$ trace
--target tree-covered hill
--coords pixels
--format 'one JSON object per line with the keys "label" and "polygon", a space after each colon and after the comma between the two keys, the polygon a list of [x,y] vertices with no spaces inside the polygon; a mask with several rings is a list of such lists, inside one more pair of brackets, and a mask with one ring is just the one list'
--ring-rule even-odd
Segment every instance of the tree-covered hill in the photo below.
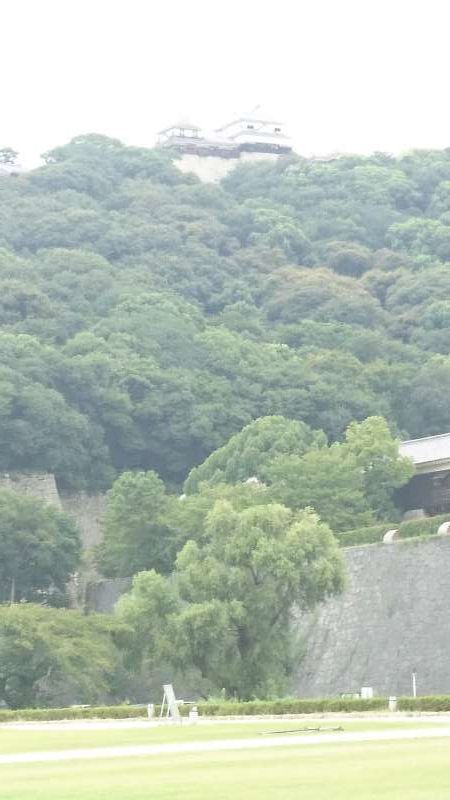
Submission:
{"label": "tree-covered hill", "polygon": [[155,470],[167,483],[179,486],[193,468],[254,419],[277,414],[326,432],[329,441],[340,440],[350,422],[374,415],[384,415],[395,434],[412,437],[450,429],[450,151],[417,151],[395,159],[383,154],[318,163],[293,156],[271,163],[238,167],[219,186],[203,185],[194,176],[182,174],[166,152],[124,146],[106,137],[89,134],[46,154],[46,165],[22,176],[0,178],[0,469],[33,469],[54,471],[61,488],[105,489],[119,472],[132,469]]}

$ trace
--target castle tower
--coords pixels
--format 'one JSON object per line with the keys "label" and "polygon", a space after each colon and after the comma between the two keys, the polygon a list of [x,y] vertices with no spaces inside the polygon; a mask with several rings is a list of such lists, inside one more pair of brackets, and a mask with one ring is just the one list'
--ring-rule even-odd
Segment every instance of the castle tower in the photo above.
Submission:
{"label": "castle tower", "polygon": [[284,123],[280,122],[275,116],[264,111],[261,107],[256,107],[253,111],[245,113],[217,130],[218,136],[236,144],[241,153],[261,153],[278,155],[291,153],[292,149],[290,138],[286,135]]}
{"label": "castle tower", "polygon": [[211,133],[207,133],[198,126],[187,120],[183,120],[159,132],[158,139],[158,146],[171,150],[180,156],[176,166],[182,171],[195,173],[203,182],[218,182],[241,162],[265,159],[274,159],[292,152],[291,142],[284,129],[284,124],[278,121],[276,117],[263,111],[258,107],[251,112],[245,113]]}
{"label": "castle tower", "polygon": [[201,138],[201,131],[200,127],[192,123],[188,120],[180,120],[180,121],[164,129],[158,133],[158,138],[157,142],[160,147],[175,149],[180,152],[188,152],[192,149],[196,148],[200,142]]}

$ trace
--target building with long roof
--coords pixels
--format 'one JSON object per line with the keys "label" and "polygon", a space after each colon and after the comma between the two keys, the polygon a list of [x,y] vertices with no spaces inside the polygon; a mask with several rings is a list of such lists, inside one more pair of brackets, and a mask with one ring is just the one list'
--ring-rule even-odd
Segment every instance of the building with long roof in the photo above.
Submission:
{"label": "building with long roof", "polygon": [[450,512],[450,433],[436,435],[403,441],[400,446],[400,454],[410,459],[414,464],[416,473],[408,484],[397,492],[397,502],[404,511],[423,511],[427,514],[438,514]]}

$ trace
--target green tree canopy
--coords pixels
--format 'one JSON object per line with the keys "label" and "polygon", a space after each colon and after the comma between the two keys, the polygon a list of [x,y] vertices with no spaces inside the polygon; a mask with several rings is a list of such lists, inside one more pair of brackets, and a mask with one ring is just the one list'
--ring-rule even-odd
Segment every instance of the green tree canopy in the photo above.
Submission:
{"label": "green tree canopy", "polygon": [[179,667],[193,666],[216,687],[241,697],[260,696],[281,689],[295,653],[295,638],[292,625],[294,609],[309,610],[327,596],[341,590],[343,583],[342,557],[329,528],[310,510],[295,513],[283,506],[274,504],[252,506],[238,512],[228,501],[219,501],[209,514],[203,544],[188,541],[179,555],[173,579],[165,582],[153,573],[141,573],[135,580],[131,593],[120,601],[117,608],[118,617],[132,627],[141,644],[141,656],[152,664],[160,657]]}
{"label": "green tree canopy", "polygon": [[64,594],[66,584],[71,574],[75,572],[78,566],[80,555],[80,541],[78,532],[72,520],[52,506],[30,497],[26,497],[5,489],[0,489],[0,596],[3,601],[11,601],[28,600],[40,597],[54,603]]}
{"label": "green tree canopy", "polygon": [[271,416],[258,419],[246,426],[223,446],[210,455],[203,464],[191,470],[184,487],[186,492],[191,493],[198,489],[200,482],[221,483],[236,483],[254,477],[264,482],[269,467],[275,457],[281,454],[294,454],[301,455],[309,449],[325,446],[326,438],[322,431],[313,431],[303,422],[287,419],[281,416]]}
{"label": "green tree canopy", "polygon": [[116,481],[107,494],[107,505],[103,527],[103,539],[98,551],[98,564],[104,575],[112,577],[125,577],[142,570],[153,568],[160,572],[166,573],[170,571],[176,552],[176,539],[168,524],[169,499],[163,483],[154,472],[125,472]]}
{"label": "green tree canopy", "polygon": [[[432,371],[435,354],[449,355],[448,319],[442,305],[448,292],[450,151],[418,151],[396,158],[378,152],[368,156],[346,156],[323,162],[292,156],[270,163],[241,165],[217,185],[204,185],[193,175],[181,172],[171,154],[161,150],[126,146],[117,140],[94,133],[81,135],[46,154],[44,166],[0,182],[0,278],[3,290],[0,302],[0,467],[5,470],[44,469],[55,473],[61,489],[107,490],[116,476],[126,470],[154,471],[172,486],[180,488],[190,471],[255,419],[281,416],[324,432],[330,442],[341,440],[350,422],[381,414],[403,436],[421,435],[440,428],[445,417],[436,403],[436,418],[422,412],[416,380],[417,370]],[[402,402],[407,385],[415,387]]]}
{"label": "green tree canopy", "polygon": [[335,444],[328,448],[308,452],[302,457],[292,455],[277,457],[269,470],[271,495],[277,500],[294,509],[312,507],[327,524],[335,531],[340,531],[372,524],[374,519],[373,512],[365,496],[363,475],[355,459],[345,453],[340,444]]}
{"label": "green tree canopy", "polygon": [[85,616],[80,612],[66,609],[51,609],[29,604],[0,606],[0,701],[12,708],[28,708],[41,705],[64,705],[70,702],[85,703],[97,703],[105,700],[113,689],[115,677],[119,666],[120,657],[114,640],[119,634],[118,622],[106,616],[95,615]]}
{"label": "green tree canopy", "polygon": [[380,519],[387,518],[394,512],[393,505],[393,491],[406,483],[414,474],[415,470],[411,461],[399,455],[399,439],[394,439],[385,420],[379,417],[371,417],[360,423],[353,422],[347,429],[343,447],[354,459],[358,467],[362,470],[364,487],[364,494],[368,504]]}

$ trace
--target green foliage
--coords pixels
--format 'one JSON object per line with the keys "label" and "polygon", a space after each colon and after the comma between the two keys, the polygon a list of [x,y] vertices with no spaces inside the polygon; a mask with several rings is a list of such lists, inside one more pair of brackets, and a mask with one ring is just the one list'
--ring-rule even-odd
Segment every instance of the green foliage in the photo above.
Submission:
{"label": "green foliage", "polygon": [[360,423],[353,422],[347,429],[344,443],[310,450],[302,455],[277,455],[266,470],[272,496],[292,508],[301,508],[312,506],[334,531],[344,531],[357,524],[362,527],[373,521],[375,517],[387,518],[393,510],[392,500],[393,490],[407,482],[414,472],[411,462],[398,456],[398,443],[391,435],[385,420],[379,417],[371,417]]}
{"label": "green foliage", "polygon": [[372,265],[373,257],[369,248],[363,246],[357,243],[345,242],[332,242],[327,245],[326,254],[327,265],[334,271],[341,274],[358,277],[369,269]]}
{"label": "green foliage", "polygon": [[66,720],[89,719],[130,719],[142,717],[147,717],[147,706],[123,705],[112,705],[110,706],[85,706],[77,707],[72,706],[65,708],[40,708],[0,709],[0,722],[25,721],[49,721]]}
{"label": "green foliage", "polygon": [[203,464],[191,471],[184,485],[185,492],[191,493],[197,490],[200,483],[206,481],[213,483],[235,483],[255,477],[263,482],[267,477],[268,469],[274,458],[282,454],[292,454],[301,455],[309,449],[326,445],[326,438],[322,432],[314,432],[304,423],[279,416],[273,416],[258,419],[251,423],[236,434],[222,447],[215,451]]}
{"label": "green foliage", "polygon": [[[338,587],[338,567],[329,531],[306,507],[312,507],[340,536],[340,544],[372,541],[379,527],[363,527],[393,517],[392,492],[410,477],[412,466],[398,457],[397,439],[436,433],[450,428],[450,313],[446,298],[450,290],[450,151],[420,151],[396,158],[379,153],[320,162],[293,156],[273,163],[247,164],[233,171],[220,185],[205,185],[178,170],[170,153],[126,146],[105,136],[89,133],[45,154],[45,166],[0,184],[0,471],[52,471],[62,489],[106,490],[121,475],[110,491],[99,564],[105,575],[120,576],[147,570],[121,612],[130,622],[125,637],[131,665],[174,656],[164,633],[169,631],[180,655],[222,688],[225,665],[230,686],[244,695],[275,690],[288,670],[294,642],[280,630],[268,632],[270,605],[279,609],[283,584],[293,600],[304,603],[297,580],[301,574],[311,603],[325,592],[322,573],[303,574],[304,560],[320,563],[322,545]],[[0,526],[6,550],[0,553],[1,598],[56,599],[79,557],[76,536],[68,523],[40,512],[15,511],[0,495]],[[422,521],[401,525],[402,535],[424,535],[436,522]],[[147,608],[151,613],[140,650],[134,633]],[[264,554],[273,562],[261,584],[252,585],[252,571],[259,575]],[[181,550],[171,585],[165,580]],[[2,158],[10,163],[15,154],[6,148]],[[176,497],[184,480],[186,496]],[[287,624],[288,612],[283,606],[280,616]],[[22,542],[22,554],[10,542]]]}
{"label": "green foliage", "polygon": [[450,521],[450,514],[443,514],[432,517],[413,520],[408,520],[401,522],[386,522],[382,524],[345,531],[337,535],[338,542],[343,547],[370,544],[382,541],[383,536],[388,530],[395,529],[399,530],[402,539],[431,536],[437,534],[439,526],[444,522]]}
{"label": "green foliage", "polygon": [[324,432],[330,441],[340,440],[349,424],[376,415],[385,417],[391,430],[413,437],[450,428],[448,405],[449,316],[444,303],[448,291],[450,154],[425,150],[395,159],[379,153],[369,157],[346,157],[323,163],[292,157],[270,164],[245,165],[233,171],[220,186],[202,185],[194,176],[181,173],[168,152],[126,146],[105,136],[88,133],[46,154],[44,167],[0,183],[0,410],[1,470],[44,469],[55,473],[61,488],[108,489],[116,475],[128,470],[156,471],[168,484],[180,486],[190,471],[255,419],[279,416]]}
{"label": "green foliage", "polygon": [[364,494],[364,481],[362,473],[354,458],[344,453],[342,445],[335,444],[331,447],[308,452],[303,457],[293,456],[280,457],[275,460],[269,471],[272,495],[279,501],[293,508],[313,507],[322,519],[328,523],[334,531],[345,530],[357,521],[362,525],[370,523],[373,517],[372,511]]}
{"label": "green foliage", "polygon": [[297,322],[306,317],[324,322],[335,321],[363,325],[370,328],[375,327],[382,322],[383,314],[378,302],[354,278],[339,276],[326,268],[308,269],[294,269],[290,267],[275,271],[266,285],[266,299],[264,305],[269,321]]}
{"label": "green foliage", "polygon": [[107,506],[103,524],[104,532],[102,543],[98,549],[98,564],[104,575],[111,577],[125,577],[145,569],[155,569],[159,572],[168,573],[173,565],[176,553],[176,541],[174,535],[167,522],[170,501],[163,483],[154,472],[125,472],[116,481],[107,494]]}
{"label": "green foliage", "polygon": [[381,524],[363,527],[356,529],[347,530],[342,532],[338,532],[337,537],[340,546],[346,547],[370,544],[381,542],[384,534],[389,530],[399,526],[390,522]]}
{"label": "green foliage", "polygon": [[[195,703],[200,716],[207,717],[286,715],[334,713],[361,713],[387,710],[387,698],[379,697],[368,700],[356,698],[288,698],[270,700],[230,701],[211,701]],[[114,719],[143,718],[147,717],[147,706],[121,705],[112,706],[96,706],[80,708],[35,708],[12,710],[0,709],[0,722],[21,721],[88,719]],[[447,713],[450,709],[450,696],[399,697],[397,701],[399,711]],[[190,706],[182,705],[180,709],[182,716],[188,715]],[[159,707],[155,705],[155,712],[159,713]]]}
{"label": "green foliage", "polygon": [[216,502],[207,519],[206,534],[202,544],[189,540],[179,554],[174,575],[167,581],[153,572],[142,573],[135,578],[131,593],[120,601],[117,607],[118,617],[134,631],[134,644],[130,649],[151,666],[165,661],[182,668],[193,666],[215,686],[247,698],[255,692],[265,694],[276,686],[281,687],[294,655],[290,621],[293,607],[310,609],[327,596],[341,590],[343,583],[342,559],[330,530],[312,511],[294,513],[284,506],[272,504],[247,507],[243,510],[235,510],[229,501]]}
{"label": "green foliage", "polygon": [[444,522],[450,521],[450,514],[443,514],[428,518],[413,520],[408,520],[401,522],[399,528],[402,538],[408,538],[418,536],[428,536],[437,534],[439,526]]}
{"label": "green foliage", "polygon": [[115,612],[117,618],[127,625],[129,634],[126,640],[127,658],[128,663],[134,668],[138,667],[144,657],[147,666],[153,667],[164,662],[166,658],[173,658],[172,643],[171,638],[172,632],[171,619],[179,609],[179,600],[174,586],[165,578],[153,571],[142,572],[135,576],[131,593],[122,596],[116,605]]}
{"label": "green foliage", "polygon": [[[204,717],[257,716],[291,715],[306,714],[368,712],[387,710],[387,698],[378,697],[369,700],[350,698],[321,699],[283,698],[272,700],[228,701],[215,702],[211,701],[195,703],[200,715]],[[122,719],[147,717],[147,706],[116,705],[114,706],[97,706],[81,708],[35,708],[12,710],[0,709],[0,722],[21,721],[88,719]],[[399,710],[449,711],[450,706],[450,696],[437,697],[398,698]],[[190,705],[180,705],[181,716],[188,716]],[[155,713],[159,713],[159,706],[155,705]]]}
{"label": "green foliage", "polygon": [[315,698],[306,699],[300,698],[283,698],[271,700],[253,700],[245,702],[239,702],[227,701],[219,703],[210,702],[197,704],[200,716],[229,716],[303,714],[370,712],[383,710],[387,708],[387,698],[379,697],[367,700],[356,698],[329,698],[325,699]]}
{"label": "green foliage", "polygon": [[0,493],[0,599],[14,601],[37,599],[44,599],[48,602],[58,603],[64,598],[65,586],[70,576],[76,569],[79,563],[81,546],[78,532],[72,520],[51,505],[47,505],[36,499],[23,496],[1,488]]}
{"label": "green foliage", "polygon": [[415,697],[402,697],[398,699],[398,709],[401,711],[424,712],[446,712],[450,711],[450,696],[443,695],[445,696],[424,696],[413,698]]}
{"label": "green foliage", "polygon": [[313,432],[304,424],[279,417],[269,417],[255,420],[188,475],[185,487],[189,493],[177,498],[166,494],[163,484],[154,473],[124,473],[109,492],[103,542],[98,552],[98,564],[104,575],[123,576],[153,568],[162,573],[169,573],[173,567],[176,554],[189,539],[203,545],[208,539],[208,516],[218,501],[228,502],[235,511],[267,506],[275,501],[295,510],[312,507],[334,532],[347,531],[359,523],[363,529],[377,517],[390,518],[393,490],[408,480],[413,470],[411,463],[398,455],[398,442],[391,436],[385,420],[375,417],[350,425],[343,443],[335,443],[328,448],[323,432]]}
{"label": "green foliage", "polygon": [[265,484],[252,482],[233,484],[220,483],[212,484],[205,482],[200,484],[196,493],[191,495],[181,495],[176,502],[171,504],[169,518],[171,528],[176,532],[180,547],[188,540],[195,540],[202,541],[206,534],[207,516],[217,502],[223,500],[230,502],[234,509],[242,510],[250,506],[263,505],[271,502],[272,497]]}
{"label": "green foliage", "polygon": [[30,604],[8,606],[0,606],[0,700],[12,708],[32,706],[54,702],[59,692],[63,698],[68,691],[76,692],[80,703],[95,702],[110,691],[118,665],[118,653],[113,640],[114,631],[120,631],[117,622],[105,616],[96,615],[87,617],[79,612],[65,609],[50,609]]}
{"label": "green foliage", "polygon": [[357,466],[362,470],[364,485],[364,494],[369,505],[379,518],[388,518],[390,513],[394,511],[392,499],[393,490],[402,486],[408,482],[414,474],[415,470],[411,461],[399,455],[399,440],[394,439],[385,420],[379,417],[371,417],[358,424],[353,421],[346,431],[344,448],[354,459]]}

